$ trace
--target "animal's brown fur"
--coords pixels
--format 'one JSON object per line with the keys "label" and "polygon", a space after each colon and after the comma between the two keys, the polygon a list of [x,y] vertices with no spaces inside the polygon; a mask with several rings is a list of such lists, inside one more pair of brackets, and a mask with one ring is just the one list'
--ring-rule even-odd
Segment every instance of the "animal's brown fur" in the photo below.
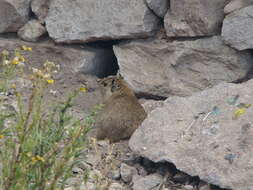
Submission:
{"label": "animal's brown fur", "polygon": [[96,136],[97,139],[108,139],[112,142],[116,142],[124,139],[128,139],[138,127],[146,117],[146,112],[140,104],[134,93],[128,86],[126,82],[122,79],[118,77],[114,76],[110,76],[99,81],[100,86],[101,84],[102,93],[104,97],[104,106],[100,113],[97,116],[95,124]]}

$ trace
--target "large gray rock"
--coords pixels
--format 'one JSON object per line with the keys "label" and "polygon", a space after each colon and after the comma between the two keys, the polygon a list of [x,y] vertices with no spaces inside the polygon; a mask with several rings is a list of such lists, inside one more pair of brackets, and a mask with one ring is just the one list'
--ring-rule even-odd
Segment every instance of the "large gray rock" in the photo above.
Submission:
{"label": "large gray rock", "polygon": [[238,52],[222,43],[221,37],[212,37],[210,38],[206,38],[188,41],[178,41],[168,42],[160,40],[149,41],[145,40],[139,41],[134,41],[127,43],[114,46],[114,51],[116,55],[120,69],[120,72],[133,89],[140,94],[167,97],[171,95],[176,95],[183,96],[190,95],[194,92],[202,90],[208,87],[216,85],[222,81],[234,81],[245,76],[252,66],[252,55],[248,52]]}
{"label": "large gray rock", "polygon": [[31,5],[32,12],[35,14],[40,22],[43,23],[45,22],[45,19],[48,13],[49,9],[50,1],[52,0],[32,0]]}
{"label": "large gray rock", "polygon": [[21,28],[20,28],[18,32],[18,36],[25,41],[31,42],[35,42],[39,40],[39,38],[43,36],[46,32],[46,29],[39,21],[35,20],[30,20]]}
{"label": "large gray rock", "polygon": [[67,0],[55,0],[51,2],[49,13],[46,19],[46,26],[50,36],[57,42],[89,42],[99,40],[121,39],[126,38],[143,38],[152,35],[158,27],[159,20],[158,17],[153,14],[142,0],[132,0],[128,1],[122,0],[82,0],[71,1]]}
{"label": "large gray rock", "polygon": [[224,11],[225,14],[228,14],[234,11],[248,6],[253,4],[253,0],[233,0],[225,6]]}
{"label": "large gray rock", "polygon": [[166,161],[174,163],[179,170],[194,176],[198,176],[203,180],[224,188],[240,190],[253,190],[253,164],[252,160],[253,152],[253,79],[249,81],[241,84],[224,83],[220,84],[213,88],[197,93],[190,97],[171,97],[166,100],[164,106],[157,109],[150,113],[148,117],[136,131],[131,138],[129,143],[130,147],[134,152],[155,162]]}
{"label": "large gray rock", "polygon": [[168,37],[185,37],[204,36],[208,36],[212,35],[219,34],[223,18],[224,18],[224,14],[223,10],[225,5],[228,0],[190,0],[192,1],[186,0],[170,0],[170,9],[167,13],[164,20],[165,27]]}
{"label": "large gray rock", "polygon": [[151,174],[149,175],[144,177],[138,176],[139,175],[134,176],[133,181],[133,190],[147,190],[156,189],[163,181],[163,180],[162,176],[161,176],[157,174]]}
{"label": "large gray rock", "polygon": [[167,11],[169,7],[169,0],[146,0],[148,7],[152,10],[153,10],[156,15],[162,18],[164,17],[167,12]]}
{"label": "large gray rock", "polygon": [[29,12],[30,14],[29,5],[31,0],[1,0],[0,3],[0,33],[11,32],[15,32],[27,22],[29,18]]}
{"label": "large gray rock", "polygon": [[253,47],[253,5],[252,5],[234,12],[226,16],[223,22],[222,32],[222,36],[226,44],[227,44],[234,48],[239,50],[252,49]]}

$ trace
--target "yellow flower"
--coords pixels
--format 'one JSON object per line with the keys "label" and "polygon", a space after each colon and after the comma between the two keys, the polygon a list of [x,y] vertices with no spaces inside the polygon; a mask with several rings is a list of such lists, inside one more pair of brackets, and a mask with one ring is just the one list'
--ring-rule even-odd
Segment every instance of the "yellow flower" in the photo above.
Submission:
{"label": "yellow flower", "polygon": [[48,84],[53,84],[54,82],[54,80],[53,79],[49,79],[47,80],[46,80]]}
{"label": "yellow flower", "polygon": [[31,160],[34,165],[37,161],[36,157],[32,157]]}
{"label": "yellow flower", "polygon": [[6,50],[3,50],[2,53],[3,56],[8,56],[9,54],[10,53]]}
{"label": "yellow flower", "polygon": [[27,50],[27,46],[23,45],[22,44],[21,49],[26,51]]}
{"label": "yellow flower", "polygon": [[24,45],[22,45],[21,48],[22,50],[27,51],[32,51],[32,48]]}
{"label": "yellow flower", "polygon": [[3,139],[4,137],[4,135],[0,134],[0,139]]}
{"label": "yellow flower", "polygon": [[14,58],[11,62],[11,64],[17,65],[21,62],[19,62],[19,58],[18,57],[14,57]]}
{"label": "yellow flower", "polygon": [[36,158],[38,161],[45,162],[45,159],[42,157],[37,155]]}
{"label": "yellow flower", "polygon": [[39,161],[44,162],[45,162],[45,159],[42,157],[37,155],[33,157],[32,156],[31,160],[33,164],[34,164]]}
{"label": "yellow flower", "polygon": [[245,108],[239,108],[241,109],[237,109],[234,113],[234,115],[233,119],[237,119],[243,114],[247,111],[246,110]]}
{"label": "yellow flower", "polygon": [[22,56],[20,56],[18,57],[20,62],[25,62],[25,58]]}
{"label": "yellow flower", "polygon": [[87,88],[86,87],[82,87],[78,89],[80,90],[79,91],[83,92],[87,92]]}

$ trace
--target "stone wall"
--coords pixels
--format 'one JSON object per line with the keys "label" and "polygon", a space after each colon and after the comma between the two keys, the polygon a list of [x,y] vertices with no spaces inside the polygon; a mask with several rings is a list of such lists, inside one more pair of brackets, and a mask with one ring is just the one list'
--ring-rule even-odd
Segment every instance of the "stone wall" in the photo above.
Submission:
{"label": "stone wall", "polygon": [[[65,67],[69,76],[80,74],[90,74],[99,77],[115,74],[118,68],[121,74],[137,94],[147,97],[154,97],[162,99],[169,97],[164,104],[151,112],[148,117],[132,137],[130,145],[135,152],[156,162],[161,161],[174,162],[179,169],[192,175],[198,175],[202,179],[225,188],[248,190],[253,190],[252,175],[253,130],[252,115],[252,80],[244,82],[252,78],[253,58],[251,49],[253,49],[253,0],[125,0],[0,0],[0,49],[14,49],[24,43],[34,47],[35,53],[44,55],[40,59],[47,58],[57,62]],[[227,102],[235,97],[240,97],[238,105]],[[39,60],[36,56],[29,59],[36,64]],[[238,110],[244,113],[237,117]],[[228,84],[231,83],[246,82],[241,84]]]}
{"label": "stone wall", "polygon": [[[250,73],[253,59],[249,49],[253,47],[252,38],[253,12],[253,0],[212,0],[169,0],[116,0],[77,0],[73,1],[65,0],[1,0],[0,5],[0,34],[16,33],[19,38],[25,41],[40,43],[46,38],[60,44],[78,44],[97,43],[96,49],[106,41],[111,46],[104,53],[115,54],[122,75],[137,93],[152,97],[168,97],[172,95],[186,96],[198,91],[214,86],[224,81],[228,82],[241,81]],[[101,70],[108,70],[99,77],[115,73],[116,66],[113,57],[110,64],[107,58],[104,64],[100,64],[101,68],[97,66],[97,61],[93,61],[94,66],[90,65],[88,69],[93,74],[101,73]],[[79,70],[87,73],[87,67]],[[111,67],[115,68],[113,72],[109,72]],[[83,51],[80,47],[76,49]]]}

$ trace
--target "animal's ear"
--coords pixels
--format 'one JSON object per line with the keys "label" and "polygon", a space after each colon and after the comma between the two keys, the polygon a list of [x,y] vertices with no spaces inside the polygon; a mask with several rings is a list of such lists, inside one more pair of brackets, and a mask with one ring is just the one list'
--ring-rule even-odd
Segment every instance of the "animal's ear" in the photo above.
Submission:
{"label": "animal's ear", "polygon": [[116,76],[117,76],[118,79],[123,79],[123,77],[120,73],[120,71],[118,71]]}
{"label": "animal's ear", "polygon": [[112,84],[111,87],[112,85],[111,90],[113,92],[119,89],[120,87],[119,80],[117,79],[112,79]]}

